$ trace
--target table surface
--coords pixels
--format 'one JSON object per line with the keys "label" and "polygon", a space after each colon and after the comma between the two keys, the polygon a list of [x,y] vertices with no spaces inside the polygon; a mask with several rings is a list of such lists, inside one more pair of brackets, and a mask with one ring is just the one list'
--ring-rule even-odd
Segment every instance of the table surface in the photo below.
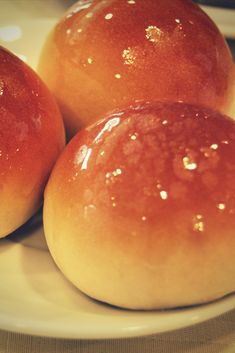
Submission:
{"label": "table surface", "polygon": [[235,353],[235,310],[214,319],[182,330],[173,331],[168,333],[146,337],[126,339],[104,340],[73,340],[57,339],[41,337],[37,337],[0,331],[0,353],[63,353],[67,352],[72,353],[151,353],[219,353]]}
{"label": "table surface", "polygon": [[[73,353],[119,353],[131,352],[150,353],[154,352],[165,353],[171,352],[178,353],[235,353],[235,310],[213,319],[190,327],[162,334],[157,334],[153,336],[124,339],[100,340],[71,340],[30,336],[6,331],[0,331],[0,353],[56,353],[62,353],[66,352]],[[0,0],[0,6],[8,2],[9,6],[13,8],[17,4],[26,3],[25,1],[17,0]],[[235,41],[230,39],[228,43],[235,58]],[[36,6],[41,2],[45,4],[45,0],[40,1],[36,0],[31,1],[27,0],[31,7]],[[52,11],[52,4],[54,0],[49,0],[47,1],[48,9],[48,16],[50,16]],[[63,1],[56,0],[61,6],[61,8],[65,6]],[[66,4],[73,2],[70,0]]]}

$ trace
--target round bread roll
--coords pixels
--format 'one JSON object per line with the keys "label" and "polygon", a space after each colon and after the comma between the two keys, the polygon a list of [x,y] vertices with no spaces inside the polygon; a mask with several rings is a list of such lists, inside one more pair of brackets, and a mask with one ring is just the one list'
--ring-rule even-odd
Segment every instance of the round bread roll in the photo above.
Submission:
{"label": "round bread roll", "polygon": [[72,7],[55,27],[48,39],[42,52],[39,67],[39,72],[57,99],[65,120],[65,124],[69,136],[73,135],[81,127],[89,125],[110,110],[126,106],[138,100],[165,100],[176,101],[180,100],[190,103],[205,105],[232,116],[235,112],[232,106],[235,95],[234,89],[235,79],[234,66],[231,54],[223,37],[216,26],[198,6],[189,0],[104,0],[79,1]]}
{"label": "round bread roll", "polygon": [[64,145],[65,136],[63,122],[57,106],[54,99],[51,94],[36,74],[22,61],[4,48],[0,47],[0,197],[1,201],[0,210],[0,237],[6,236],[27,221],[38,209],[41,206],[44,188],[53,165]]}
{"label": "round bread roll", "polygon": [[235,290],[235,123],[229,118],[209,109],[182,103],[156,103],[138,105],[113,112],[97,123],[79,132],[69,143],[55,165],[45,192],[44,221],[46,239],[51,253],[57,265],[68,279],[83,292],[94,298],[120,307],[136,309],[170,308],[207,302],[223,296]]}

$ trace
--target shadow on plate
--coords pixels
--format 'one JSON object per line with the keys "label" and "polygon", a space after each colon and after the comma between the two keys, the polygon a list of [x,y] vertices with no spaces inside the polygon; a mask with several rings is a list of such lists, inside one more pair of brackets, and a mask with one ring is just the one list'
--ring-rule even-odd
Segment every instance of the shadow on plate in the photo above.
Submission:
{"label": "shadow on plate", "polygon": [[48,247],[47,246],[44,234],[42,220],[42,209],[40,209],[31,219],[11,234],[7,237],[7,239],[13,242],[17,242],[22,244],[24,246],[48,251]]}

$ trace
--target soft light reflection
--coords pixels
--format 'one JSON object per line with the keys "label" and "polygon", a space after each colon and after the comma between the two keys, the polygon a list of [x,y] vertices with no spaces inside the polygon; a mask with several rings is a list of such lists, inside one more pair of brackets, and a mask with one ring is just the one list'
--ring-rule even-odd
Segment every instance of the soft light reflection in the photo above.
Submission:
{"label": "soft light reflection", "polygon": [[146,221],[147,219],[147,217],[146,216],[142,216],[141,220],[142,218],[142,221]]}
{"label": "soft light reflection", "polygon": [[0,81],[0,96],[2,96],[4,92],[4,82],[2,81]]}
{"label": "soft light reflection", "polygon": [[138,133],[133,133],[135,134],[130,135],[130,139],[134,141],[137,139],[138,135]]}
{"label": "soft light reflection", "polygon": [[112,203],[112,207],[114,207],[114,209],[117,205],[115,201],[115,197],[113,196],[112,195],[111,199],[113,202]]}
{"label": "soft light reflection", "polygon": [[119,169],[117,169],[112,172],[110,172],[106,173],[106,178],[109,178],[113,176],[117,176],[122,174],[122,170],[118,168]]}
{"label": "soft light reflection", "polygon": [[190,170],[195,170],[197,168],[197,164],[193,161],[187,156],[186,155],[183,159],[183,164],[185,169]]}
{"label": "soft light reflection", "polygon": [[99,132],[99,133],[96,137],[94,141],[95,142],[97,143],[103,134],[103,133],[107,132],[111,132],[113,128],[117,126],[120,122],[120,118],[116,117],[111,119],[105,124],[104,128]]}
{"label": "soft light reflection", "polygon": [[181,30],[183,29],[183,26],[180,20],[181,19],[175,19],[175,21],[177,24],[177,28]]}
{"label": "soft light reflection", "polygon": [[113,18],[113,14],[111,13],[109,13],[105,15],[105,19],[108,20],[112,19]]}
{"label": "soft light reflection", "polygon": [[122,78],[121,77],[121,75],[119,74],[115,74],[115,78],[118,79]]}
{"label": "soft light reflection", "polygon": [[74,164],[79,165],[84,159],[88,150],[88,147],[86,145],[82,145],[76,154],[74,160]]}
{"label": "soft light reflection", "polygon": [[95,205],[91,204],[89,205],[88,205],[84,207],[84,217],[87,218],[91,212],[95,211],[96,209]]}
{"label": "soft light reflection", "polygon": [[156,185],[159,190],[163,187],[162,186],[160,183],[156,183],[158,184]]}
{"label": "soft light reflection", "polygon": [[159,28],[156,26],[149,26],[145,29],[146,33],[146,37],[150,42],[157,43],[160,41],[163,34],[163,33],[160,28]]}
{"label": "soft light reflection", "polygon": [[92,18],[93,17],[93,13],[92,12],[88,12],[90,13],[87,13],[85,17],[88,18]]}
{"label": "soft light reflection", "polygon": [[219,146],[217,145],[219,144],[213,144],[209,147],[212,148],[210,149],[217,150]]}
{"label": "soft light reflection", "polygon": [[136,4],[136,1],[134,0],[128,0],[127,3],[130,4]]}
{"label": "soft light reflection", "polygon": [[222,211],[226,209],[226,205],[223,203],[219,203],[217,206],[218,209]]}
{"label": "soft light reflection", "polygon": [[203,218],[204,217],[200,214],[198,214],[194,217],[193,222],[193,230],[197,232],[203,232],[205,229]]}
{"label": "soft light reflection", "polygon": [[106,183],[107,185],[114,181],[114,178],[121,175],[122,174],[122,170],[119,168],[117,168],[117,169],[111,172],[107,172],[105,176],[106,180]]}
{"label": "soft light reflection", "polygon": [[66,18],[68,18],[72,16],[74,14],[82,10],[88,9],[92,4],[92,1],[88,2],[80,2],[80,0],[77,4],[77,2],[69,9],[69,13],[66,16]]}
{"label": "soft light reflection", "polygon": [[20,27],[18,26],[6,26],[4,27],[0,27],[0,40],[7,42],[12,42],[17,40],[21,38],[22,36],[22,31]]}
{"label": "soft light reflection", "polygon": [[113,176],[117,176],[122,174],[122,170],[119,168],[117,169],[116,170],[112,172]]}
{"label": "soft light reflection", "polygon": [[83,170],[87,169],[89,159],[91,155],[92,151],[92,149],[87,147],[86,145],[82,145],[79,150],[75,156],[74,160],[74,164],[78,165],[82,163],[81,168],[81,170]]}
{"label": "soft light reflection", "polygon": [[167,191],[163,190],[160,192],[160,195],[162,199],[163,200],[167,200],[168,196],[168,195]]}
{"label": "soft light reflection", "polygon": [[92,150],[90,147],[87,151],[87,153],[82,163],[81,170],[83,170],[87,169],[89,159],[91,155],[92,151]]}
{"label": "soft light reflection", "polygon": [[25,55],[16,53],[14,54],[20,59],[25,62],[27,62],[27,57]]}
{"label": "soft light reflection", "polygon": [[213,153],[211,148],[205,147],[201,148],[200,150],[204,155],[207,159],[208,158],[213,155],[211,154]]}

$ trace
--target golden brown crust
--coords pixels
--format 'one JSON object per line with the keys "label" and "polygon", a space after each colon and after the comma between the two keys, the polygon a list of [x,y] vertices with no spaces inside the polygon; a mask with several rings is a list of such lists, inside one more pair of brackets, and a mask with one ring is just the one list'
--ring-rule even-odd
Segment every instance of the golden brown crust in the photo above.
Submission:
{"label": "golden brown crust", "polygon": [[52,95],[36,74],[23,62],[5,49],[0,47],[0,123],[1,127],[0,138],[0,176],[1,174],[0,185],[1,204],[0,213],[0,237],[7,235],[25,222],[38,209],[42,202],[43,191],[50,172],[56,159],[64,146],[64,129],[62,119],[60,113]]}
{"label": "golden brown crust", "polygon": [[174,1],[168,0],[143,0],[132,3],[125,0],[113,1],[91,1],[89,6],[82,6],[79,1],[57,25],[49,37],[41,56],[39,71],[45,81],[56,96],[62,110],[68,132],[72,135],[82,126],[86,126],[97,120],[105,113],[115,108],[123,107],[138,100],[160,100],[164,99],[175,101],[181,100],[189,103],[200,104],[229,113],[234,100],[234,93],[232,89],[235,83],[235,75],[232,57],[224,38],[212,21],[192,1],[178,0]]}
{"label": "golden brown crust", "polygon": [[64,274],[80,289],[91,296],[115,305],[132,308],[153,308],[170,307],[196,304],[217,298],[235,290],[234,277],[235,239],[234,235],[235,223],[234,213],[235,209],[234,185],[235,169],[235,125],[230,119],[208,109],[179,103],[153,103],[114,112],[99,123],[81,132],[71,141],[58,161],[51,175],[45,194],[44,219],[46,237],[52,255]]}

